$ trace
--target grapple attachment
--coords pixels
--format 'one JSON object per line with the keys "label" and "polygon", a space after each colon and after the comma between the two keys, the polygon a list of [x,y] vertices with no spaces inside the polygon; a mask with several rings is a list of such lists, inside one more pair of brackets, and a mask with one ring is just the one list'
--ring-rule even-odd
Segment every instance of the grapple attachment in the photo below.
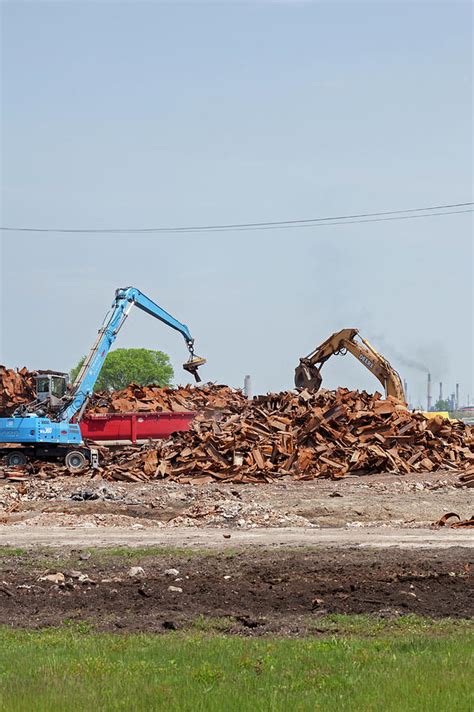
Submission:
{"label": "grapple attachment", "polygon": [[202,381],[198,373],[198,368],[206,363],[206,359],[196,356],[192,355],[190,359],[185,363],[183,365],[183,369],[192,374],[197,382]]}
{"label": "grapple attachment", "polygon": [[302,359],[299,365],[295,370],[295,387],[299,390],[307,390],[314,393],[320,389],[322,381],[322,377],[319,369],[315,366],[305,363]]}

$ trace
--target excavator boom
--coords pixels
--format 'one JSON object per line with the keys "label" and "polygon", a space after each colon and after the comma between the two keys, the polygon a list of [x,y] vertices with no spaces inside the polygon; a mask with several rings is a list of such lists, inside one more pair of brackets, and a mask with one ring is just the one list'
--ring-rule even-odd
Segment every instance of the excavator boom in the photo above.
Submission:
{"label": "excavator boom", "polygon": [[307,356],[300,359],[300,362],[295,371],[295,385],[298,390],[306,389],[312,392],[317,392],[320,388],[322,383],[321,366],[332,356],[349,352],[369,370],[380,382],[384,387],[386,396],[392,396],[405,403],[405,396],[400,376],[387,360],[373,348],[368,341],[359,336],[360,342],[355,339],[359,333],[357,329],[345,329],[333,334],[318,347]]}

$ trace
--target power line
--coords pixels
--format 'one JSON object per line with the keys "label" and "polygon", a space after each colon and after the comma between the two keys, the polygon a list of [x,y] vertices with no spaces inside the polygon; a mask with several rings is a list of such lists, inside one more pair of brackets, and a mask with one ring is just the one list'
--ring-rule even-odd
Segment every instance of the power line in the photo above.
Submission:
{"label": "power line", "polygon": [[[233,228],[225,230],[221,229],[212,230],[208,229],[207,232],[217,232],[254,231],[261,230],[294,228],[294,229],[315,227],[315,228],[339,225],[348,225],[360,223],[366,223],[390,221],[418,219],[457,214],[470,213],[474,212],[474,209],[466,209],[468,210],[449,211],[427,214],[409,215],[375,218],[361,219],[341,221],[333,220],[330,222],[319,222],[311,224],[274,225],[250,228]],[[193,230],[181,230],[180,233],[197,232]]]}
{"label": "power line", "polygon": [[[141,228],[46,228],[28,227],[12,227],[4,226],[0,227],[0,231],[47,233],[111,234],[118,233],[186,233],[243,231],[273,229],[281,229],[324,226],[412,219],[426,218],[473,212],[473,202],[465,202],[463,203],[449,204],[400,210],[384,211],[365,213],[283,221],[272,221],[249,223],[238,223],[192,226]],[[446,210],[449,208],[467,208],[459,210]]]}

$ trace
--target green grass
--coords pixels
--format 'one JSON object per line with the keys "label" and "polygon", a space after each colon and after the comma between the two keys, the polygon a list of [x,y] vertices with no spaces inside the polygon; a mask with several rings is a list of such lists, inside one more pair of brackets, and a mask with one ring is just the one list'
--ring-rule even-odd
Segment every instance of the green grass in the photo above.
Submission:
{"label": "green grass", "polygon": [[236,626],[236,620],[231,616],[224,616],[216,617],[200,615],[189,625],[190,629],[197,632],[206,633],[226,633]]}
{"label": "green grass", "polygon": [[22,548],[9,546],[0,546],[0,557],[20,557],[24,556],[27,552],[27,550]]}
{"label": "green grass", "polygon": [[417,635],[427,634],[431,636],[443,636],[447,634],[454,634],[474,636],[474,619],[453,619],[447,618],[434,621],[435,620],[412,614],[386,618],[372,614],[355,614],[351,615],[339,614],[329,614],[319,618],[310,617],[309,622],[309,631],[313,633],[320,633],[333,636],[343,636],[376,637],[382,635],[392,637],[396,636]]}
{"label": "green grass", "polygon": [[218,549],[203,549],[192,547],[181,547],[161,546],[149,546],[133,548],[129,547],[119,547],[95,548],[87,549],[91,554],[91,559],[106,561],[116,558],[118,559],[122,558],[127,560],[134,561],[152,557],[161,558],[200,558],[217,556],[221,554],[227,557],[231,558],[238,553],[238,549],[227,549],[223,551]]}
{"label": "green grass", "polygon": [[348,635],[324,634],[304,639],[249,639],[199,632],[162,635],[121,635],[92,633],[87,625],[69,625],[62,628],[31,632],[6,629],[0,629],[0,708],[6,712],[73,710],[146,710],[226,712],[308,710],[374,712],[452,710],[467,712],[474,708],[472,681],[474,677],[474,635],[472,623],[438,622],[411,619],[400,623],[396,636],[386,628],[374,631],[366,617],[340,617],[327,621],[347,629]]}
{"label": "green grass", "polygon": [[122,546],[102,548],[94,548],[86,549],[92,556],[106,559],[111,558],[124,558],[128,560],[135,560],[154,556],[158,557],[167,556],[174,556],[179,557],[188,556],[192,556],[194,551],[192,548],[188,549],[185,547],[161,547],[152,545],[147,547],[139,547],[135,548]]}
{"label": "green grass", "polygon": [[90,547],[81,549],[81,553],[87,553],[91,556],[86,560],[81,559],[79,551],[58,549],[51,547],[36,547],[30,550],[5,546],[0,548],[0,559],[19,559],[24,566],[44,569],[53,568],[57,569],[91,565],[102,566],[122,562],[127,564],[138,563],[150,558],[177,559],[190,559],[212,557],[221,555],[227,558],[233,558],[239,553],[239,549],[202,549],[191,547],[155,546],[151,545],[143,547]]}

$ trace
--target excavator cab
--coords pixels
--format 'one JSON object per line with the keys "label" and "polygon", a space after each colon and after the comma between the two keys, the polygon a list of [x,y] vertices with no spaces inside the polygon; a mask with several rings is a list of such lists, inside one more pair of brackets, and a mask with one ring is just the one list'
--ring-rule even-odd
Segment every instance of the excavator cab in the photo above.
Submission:
{"label": "excavator cab", "polygon": [[68,374],[59,372],[45,371],[39,371],[36,377],[36,387],[37,401],[47,404],[53,410],[63,404],[63,399],[66,394],[69,381]]}

